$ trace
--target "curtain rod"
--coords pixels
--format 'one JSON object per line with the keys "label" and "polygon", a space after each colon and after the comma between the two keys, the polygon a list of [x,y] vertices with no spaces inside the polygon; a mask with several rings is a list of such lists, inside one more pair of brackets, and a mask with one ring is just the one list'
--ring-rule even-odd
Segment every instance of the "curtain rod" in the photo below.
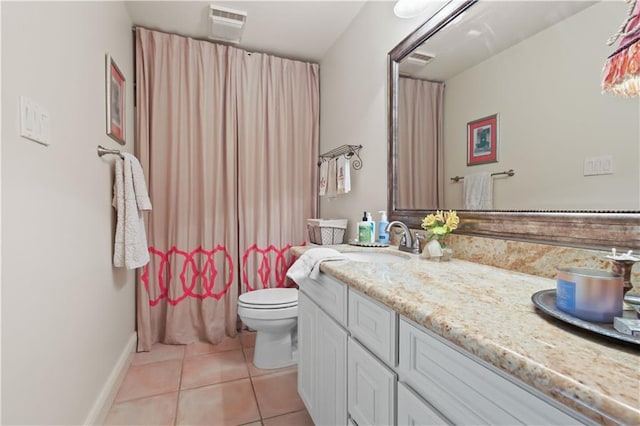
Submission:
{"label": "curtain rod", "polygon": [[317,64],[319,63],[308,60],[283,56],[281,54],[277,54],[265,52],[254,51],[250,51],[244,48],[235,45],[230,43],[226,43],[222,42],[222,41],[182,34],[175,32],[170,32],[142,26],[140,25],[133,25],[131,28],[133,33],[135,34],[137,28],[147,29],[146,30],[159,32],[164,34],[180,36],[181,37],[190,38],[199,41],[208,42],[214,44],[218,44],[242,50],[249,55],[256,53],[268,55],[284,59],[300,62],[319,65]]}

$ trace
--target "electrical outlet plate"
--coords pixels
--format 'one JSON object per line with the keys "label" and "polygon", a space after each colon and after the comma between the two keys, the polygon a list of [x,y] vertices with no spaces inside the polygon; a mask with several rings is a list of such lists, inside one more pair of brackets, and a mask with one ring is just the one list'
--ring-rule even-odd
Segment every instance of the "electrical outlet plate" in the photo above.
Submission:
{"label": "electrical outlet plate", "polygon": [[50,145],[50,113],[40,105],[28,98],[21,95],[20,100],[20,136],[45,145]]}
{"label": "electrical outlet plate", "polygon": [[586,176],[613,174],[614,172],[614,163],[613,156],[609,156],[593,157],[589,158],[585,158],[584,163],[583,175]]}

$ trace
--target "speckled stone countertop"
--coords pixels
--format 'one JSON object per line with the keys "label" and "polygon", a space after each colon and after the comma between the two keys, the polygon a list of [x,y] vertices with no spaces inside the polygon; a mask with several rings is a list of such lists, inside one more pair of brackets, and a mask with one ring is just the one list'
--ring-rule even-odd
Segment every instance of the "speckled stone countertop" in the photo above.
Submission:
{"label": "speckled stone countertop", "polygon": [[[401,253],[411,258],[405,262],[385,264],[344,261],[323,263],[320,270],[367,295],[551,397],[600,423],[609,424],[640,424],[640,349],[596,336],[547,317],[537,312],[530,299],[532,294],[540,290],[555,288],[555,280],[454,259],[449,262],[436,262]],[[331,247],[343,251],[380,251],[399,254],[398,249],[365,249],[345,245]],[[299,256],[310,247],[294,247],[292,253]]]}

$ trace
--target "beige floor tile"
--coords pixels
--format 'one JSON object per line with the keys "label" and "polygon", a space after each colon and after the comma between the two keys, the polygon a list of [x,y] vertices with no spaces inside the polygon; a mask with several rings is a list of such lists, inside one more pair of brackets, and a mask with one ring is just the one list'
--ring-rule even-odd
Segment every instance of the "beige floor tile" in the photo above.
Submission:
{"label": "beige floor tile", "polygon": [[251,332],[245,331],[240,334],[240,338],[242,346],[244,349],[249,348],[253,348],[255,345],[256,332]]}
{"label": "beige floor tile", "polygon": [[189,357],[212,353],[241,349],[240,338],[236,336],[232,338],[230,337],[225,338],[220,344],[214,345],[204,342],[199,342],[187,345],[186,348],[185,357]]}
{"label": "beige floor tile", "polygon": [[128,370],[123,382],[115,398],[116,402],[157,395],[177,391],[178,389],[182,365],[181,360],[172,360],[141,365],[131,366]]}
{"label": "beige floor tile", "polygon": [[254,348],[248,348],[244,350],[247,363],[249,369],[249,373],[252,377],[257,376],[279,372],[288,371],[297,371],[297,365],[295,365],[278,369],[261,369],[255,366],[253,363]]}
{"label": "beige floor tile", "polygon": [[306,409],[301,411],[300,411],[266,419],[263,421],[265,426],[315,426],[311,418]]}
{"label": "beige floor tile", "polygon": [[241,426],[263,426],[263,423],[259,421],[250,423],[248,423]]}
{"label": "beige floor tile", "polygon": [[178,406],[177,425],[239,425],[259,421],[260,417],[254,396],[252,387],[249,378],[241,380],[181,391]]}
{"label": "beige floor tile", "polygon": [[172,393],[117,403],[113,404],[104,423],[106,425],[173,425],[176,413],[176,408],[178,393],[173,391]]}
{"label": "beige floor tile", "polygon": [[139,365],[151,363],[178,359],[182,360],[185,352],[185,345],[166,345],[161,343],[157,343],[152,346],[151,351],[135,353],[132,359],[132,365]]}
{"label": "beige floor tile", "polygon": [[263,418],[268,418],[305,409],[304,405],[297,392],[297,371],[287,371],[257,376],[252,379],[257,399],[260,409]]}
{"label": "beige floor tile", "polygon": [[245,378],[249,376],[248,368],[245,359],[241,350],[236,350],[203,355],[185,359],[183,370],[181,388],[186,389]]}

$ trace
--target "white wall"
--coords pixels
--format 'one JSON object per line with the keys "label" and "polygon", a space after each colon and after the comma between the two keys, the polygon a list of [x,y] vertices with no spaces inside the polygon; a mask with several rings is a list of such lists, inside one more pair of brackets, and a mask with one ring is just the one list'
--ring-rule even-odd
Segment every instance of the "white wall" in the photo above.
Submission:
{"label": "white wall", "polygon": [[387,55],[398,43],[425,21],[425,16],[407,20],[396,18],[393,12],[394,2],[367,2],[360,13],[327,53],[320,63],[321,89],[320,150],[324,152],[343,144],[362,144],[361,156],[363,163],[362,170],[351,170],[352,192],[332,200],[322,197],[320,204],[320,214],[322,218],[349,218],[348,238],[355,237],[355,223],[361,219],[364,210],[373,212],[375,221],[379,221],[379,215],[375,212],[387,209]]}
{"label": "white wall", "polygon": [[[81,424],[86,418],[134,330],[134,274],[111,267],[114,218],[111,200],[113,158],[98,159],[95,146],[121,147],[105,134],[105,52],[111,53],[127,78],[127,151],[133,151],[133,68],[131,23],[122,2],[2,2],[2,370],[2,424]],[[47,147],[18,137],[18,98],[22,94],[48,108],[52,119],[52,144]]]}
{"label": "white wall", "polygon": [[[604,2],[588,8],[446,81],[445,98],[445,208],[462,208],[462,183],[450,183],[448,177],[486,171],[515,170],[515,177],[494,180],[494,207],[499,209],[640,209],[640,178],[638,164],[640,157],[640,103],[636,100],[600,94],[601,71],[605,58],[614,50],[604,42],[618,27],[628,8],[624,2]],[[495,113],[500,115],[499,163],[466,167],[466,122]],[[613,154],[616,174],[583,177],[583,162],[585,158]]]}

